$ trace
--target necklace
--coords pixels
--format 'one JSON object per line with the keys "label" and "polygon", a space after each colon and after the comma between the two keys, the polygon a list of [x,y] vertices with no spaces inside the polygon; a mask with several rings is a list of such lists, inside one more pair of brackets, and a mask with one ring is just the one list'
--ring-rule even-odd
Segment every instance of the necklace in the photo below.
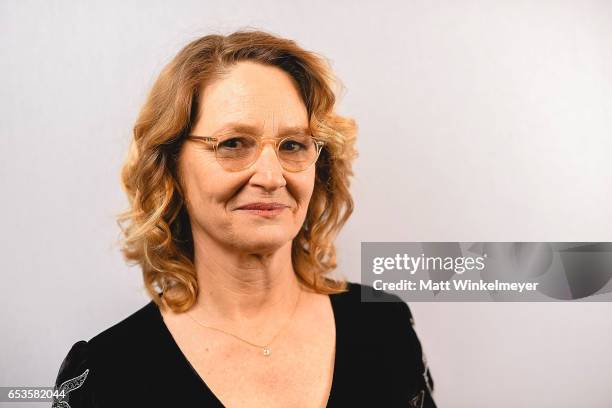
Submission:
{"label": "necklace", "polygon": [[234,334],[221,329],[206,325],[196,319],[188,313],[186,313],[193,321],[203,327],[221,332],[227,335],[229,335],[237,339],[254,347],[258,348],[262,350],[263,355],[267,357],[271,355],[271,349],[270,345],[274,340],[285,328],[291,321],[297,309],[298,304],[301,296],[302,291],[300,288],[298,295],[293,311],[285,323],[273,337],[264,345],[260,345],[253,343],[238,336]]}

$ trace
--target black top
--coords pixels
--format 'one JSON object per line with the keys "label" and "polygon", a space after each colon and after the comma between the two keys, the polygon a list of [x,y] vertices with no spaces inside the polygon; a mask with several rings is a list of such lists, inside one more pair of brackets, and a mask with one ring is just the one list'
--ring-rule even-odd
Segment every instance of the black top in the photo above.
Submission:
{"label": "black top", "polygon": [[[60,367],[55,386],[67,395],[54,402],[53,407],[75,408],[86,407],[184,407],[191,406],[219,408],[223,406],[182,353],[168,329],[156,304],[152,301],[131,315],[88,341],[79,341],[73,345]],[[361,290],[373,291],[372,287],[349,282],[349,292],[330,295],[336,326],[336,344],[334,374],[327,407],[405,407],[430,408],[435,406],[430,393],[433,388],[433,382],[423,358],[421,346],[412,325],[413,320],[408,306],[397,296],[385,293],[379,299],[385,302],[361,302]]]}

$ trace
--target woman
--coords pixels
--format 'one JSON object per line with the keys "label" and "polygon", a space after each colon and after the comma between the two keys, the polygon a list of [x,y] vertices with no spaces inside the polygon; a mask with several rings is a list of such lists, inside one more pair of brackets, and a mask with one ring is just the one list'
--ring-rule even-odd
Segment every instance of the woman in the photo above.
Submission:
{"label": "woman", "polygon": [[75,343],[61,366],[56,385],[65,395],[56,399],[55,406],[91,406],[312,407],[432,407],[431,383],[407,305],[389,294],[385,303],[360,303],[361,291],[372,288],[324,277],[336,266],[333,239],[352,212],[353,204],[348,188],[355,151],[355,121],[336,115],[331,73],[322,58],[297,46],[294,42],[257,31],[241,31],[227,36],[213,35],[202,37],[183,48],[157,79],[135,125],[133,143],[121,177],[132,207],[118,219],[125,235],[124,257],[141,265],[146,288],[152,301],[134,314],[91,339]]}

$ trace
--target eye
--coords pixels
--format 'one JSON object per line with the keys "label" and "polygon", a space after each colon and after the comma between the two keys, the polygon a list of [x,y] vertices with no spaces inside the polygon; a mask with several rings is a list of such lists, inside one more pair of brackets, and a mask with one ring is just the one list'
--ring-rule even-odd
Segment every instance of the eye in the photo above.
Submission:
{"label": "eye", "polygon": [[224,149],[232,149],[230,150],[240,149],[245,147],[249,145],[249,143],[248,139],[244,137],[236,136],[237,137],[232,137],[219,142],[218,147]]}
{"label": "eye", "polygon": [[282,150],[290,152],[295,152],[299,151],[304,150],[306,149],[306,145],[304,143],[294,139],[290,139],[283,142],[280,147]]}

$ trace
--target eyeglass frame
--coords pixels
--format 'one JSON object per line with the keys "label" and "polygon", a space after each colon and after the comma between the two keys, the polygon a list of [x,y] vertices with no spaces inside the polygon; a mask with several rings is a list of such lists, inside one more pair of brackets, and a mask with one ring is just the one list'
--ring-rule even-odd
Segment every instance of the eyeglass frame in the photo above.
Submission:
{"label": "eyeglass frame", "polygon": [[275,138],[262,138],[258,139],[255,137],[248,135],[241,135],[255,139],[257,143],[258,149],[255,160],[243,168],[236,170],[227,170],[219,161],[217,154],[218,143],[222,142],[218,138],[210,136],[201,136],[188,134],[185,139],[197,140],[212,144],[215,154],[215,158],[224,170],[231,172],[236,172],[244,170],[252,166],[259,158],[262,152],[266,140],[273,141],[276,155],[282,168],[288,172],[297,173],[305,171],[318,161],[321,152],[326,142],[319,139],[311,135],[308,136],[314,141],[317,151],[317,153],[313,162],[303,169],[294,171],[285,168],[281,159],[280,160],[278,149],[282,142],[287,139],[291,139],[292,136],[288,136],[281,139]]}

